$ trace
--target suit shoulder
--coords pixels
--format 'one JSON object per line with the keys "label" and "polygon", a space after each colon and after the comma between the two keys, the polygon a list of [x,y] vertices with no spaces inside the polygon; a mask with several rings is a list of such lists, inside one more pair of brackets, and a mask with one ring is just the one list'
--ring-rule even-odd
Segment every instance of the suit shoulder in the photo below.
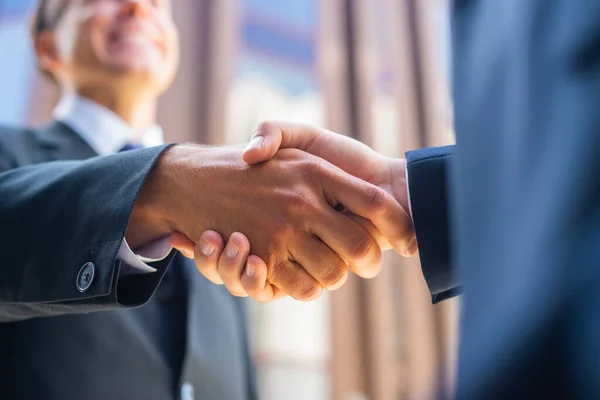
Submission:
{"label": "suit shoulder", "polygon": [[34,134],[32,129],[28,128],[16,127],[4,125],[0,125],[0,148],[4,151],[11,148],[15,147],[22,143],[27,143],[31,141]]}
{"label": "suit shoulder", "polygon": [[26,134],[31,132],[32,130],[31,128],[23,127],[12,126],[8,125],[0,124],[0,135],[4,136],[5,135],[21,135]]}
{"label": "suit shoulder", "polygon": [[1,171],[14,168],[23,165],[29,164],[31,162],[23,162],[23,157],[30,154],[34,143],[36,142],[35,137],[35,130],[28,128],[12,127],[10,126],[0,125],[0,169]]}

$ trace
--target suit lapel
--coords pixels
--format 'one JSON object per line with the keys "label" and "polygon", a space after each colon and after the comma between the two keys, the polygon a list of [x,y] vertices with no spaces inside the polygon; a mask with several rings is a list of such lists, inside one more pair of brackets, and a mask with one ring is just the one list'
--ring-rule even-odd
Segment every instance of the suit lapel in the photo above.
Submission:
{"label": "suit lapel", "polygon": [[73,160],[90,158],[98,155],[75,131],[66,125],[55,120],[53,123],[34,132],[34,134],[47,161],[64,160]]}

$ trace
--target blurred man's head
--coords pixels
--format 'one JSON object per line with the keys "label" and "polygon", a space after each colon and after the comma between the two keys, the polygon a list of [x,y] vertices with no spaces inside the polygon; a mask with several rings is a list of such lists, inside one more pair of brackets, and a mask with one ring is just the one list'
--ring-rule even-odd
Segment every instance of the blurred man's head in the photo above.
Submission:
{"label": "blurred man's head", "polygon": [[52,77],[62,89],[78,91],[109,87],[116,90],[140,90],[158,95],[166,89],[172,81],[179,64],[179,43],[177,30],[172,19],[170,0],[40,0],[34,18],[32,31],[35,49],[40,68]]}

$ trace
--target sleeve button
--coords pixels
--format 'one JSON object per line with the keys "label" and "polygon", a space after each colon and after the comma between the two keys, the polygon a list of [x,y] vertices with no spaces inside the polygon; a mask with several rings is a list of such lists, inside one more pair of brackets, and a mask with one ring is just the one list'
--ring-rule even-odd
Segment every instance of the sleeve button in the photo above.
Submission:
{"label": "sleeve button", "polygon": [[82,293],[86,292],[90,287],[94,279],[95,271],[95,266],[92,262],[88,262],[81,267],[77,276],[76,285],[78,290]]}

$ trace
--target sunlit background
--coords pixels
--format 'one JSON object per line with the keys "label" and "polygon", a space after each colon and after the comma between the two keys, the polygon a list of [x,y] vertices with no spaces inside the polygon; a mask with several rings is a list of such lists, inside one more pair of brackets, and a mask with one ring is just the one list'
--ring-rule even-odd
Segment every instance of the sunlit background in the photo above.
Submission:
{"label": "sunlit background", "polygon": [[[287,119],[314,123],[355,137],[391,156],[402,156],[406,149],[452,142],[452,119],[449,92],[449,20],[446,0],[172,0],[182,39],[182,68],[172,89],[161,102],[160,119],[169,141],[192,141],[214,144],[246,142],[257,122],[264,119]],[[454,300],[432,307],[417,259],[405,260],[388,253],[382,276],[369,282],[353,279],[342,289],[308,305],[285,299],[274,304],[249,306],[254,356],[259,369],[262,398],[266,400],[378,399],[424,399],[444,397],[452,392],[456,360],[458,305]],[[36,71],[28,34],[29,13],[35,0],[0,0],[0,123],[38,126],[47,122],[58,94]]]}

